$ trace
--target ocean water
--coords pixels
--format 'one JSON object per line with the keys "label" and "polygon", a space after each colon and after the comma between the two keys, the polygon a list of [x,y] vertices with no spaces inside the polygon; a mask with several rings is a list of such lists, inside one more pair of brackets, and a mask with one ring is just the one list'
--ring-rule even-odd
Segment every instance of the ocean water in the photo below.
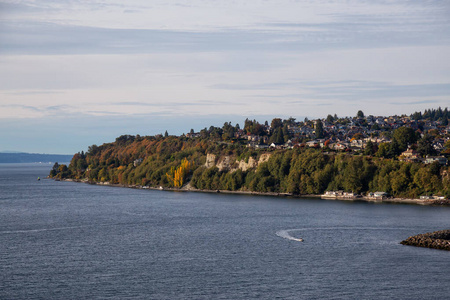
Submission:
{"label": "ocean water", "polygon": [[0,299],[448,299],[450,292],[450,252],[399,245],[400,241],[414,234],[450,228],[450,208],[329,201],[314,199],[291,199],[274,197],[154,191],[107,187],[43,179],[37,182],[36,177],[46,177],[52,165],[26,164],[0,164]]}

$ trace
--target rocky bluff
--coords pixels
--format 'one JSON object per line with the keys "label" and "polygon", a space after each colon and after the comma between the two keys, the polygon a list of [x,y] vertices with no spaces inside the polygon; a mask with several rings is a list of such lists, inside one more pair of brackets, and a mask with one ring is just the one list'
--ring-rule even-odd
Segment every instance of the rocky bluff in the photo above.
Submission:
{"label": "rocky bluff", "polygon": [[249,157],[248,162],[244,160],[238,160],[232,156],[224,156],[218,157],[213,154],[207,154],[205,165],[206,169],[215,166],[221,171],[228,171],[233,172],[239,169],[245,172],[249,169],[256,168],[260,164],[268,161],[271,155],[269,152],[264,154],[263,153],[257,161],[253,157]]}

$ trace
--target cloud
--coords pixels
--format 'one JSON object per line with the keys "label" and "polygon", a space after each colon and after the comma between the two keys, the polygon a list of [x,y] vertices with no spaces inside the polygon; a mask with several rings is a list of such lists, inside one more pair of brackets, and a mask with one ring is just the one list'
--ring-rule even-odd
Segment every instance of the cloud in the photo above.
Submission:
{"label": "cloud", "polygon": [[268,94],[264,94],[248,95],[248,97],[261,98],[290,98],[301,97],[305,95],[303,94],[298,93],[296,94],[276,94],[272,95]]}
{"label": "cloud", "polygon": [[423,104],[432,105],[436,103],[440,103],[436,100],[425,100],[421,101],[414,101],[396,102],[390,102],[390,104],[395,105],[412,105]]}
{"label": "cloud", "polygon": [[14,104],[9,104],[5,105],[0,105],[0,107],[5,108],[16,108],[25,110],[29,110],[35,112],[40,112],[44,111],[42,109],[35,106],[26,105]]}
{"label": "cloud", "polygon": [[270,82],[272,83],[250,84],[243,83],[241,84],[224,84],[226,83],[212,85],[208,87],[214,89],[229,90],[266,90],[277,89],[293,85],[287,82]]}
{"label": "cloud", "polygon": [[211,100],[211,101],[204,100],[192,101],[192,100],[188,102],[132,102],[134,101],[128,102],[113,102],[109,104],[111,105],[128,106],[140,106],[161,107],[170,107],[191,106],[208,106],[225,105],[230,103],[223,101],[215,101]]}
{"label": "cloud", "polygon": [[437,11],[433,10],[423,15],[416,12],[402,15],[399,12],[381,16],[366,14],[333,14],[329,22],[315,23],[307,22],[261,23],[255,26],[213,28],[206,31],[194,31],[186,29],[126,28],[112,28],[74,24],[69,25],[55,21],[51,22],[40,20],[4,20],[0,22],[0,53],[7,54],[113,54],[205,52],[241,51],[278,52],[314,51],[328,49],[340,49],[424,45],[439,45],[448,44],[450,40],[450,20],[439,15],[435,16]]}
{"label": "cloud", "polygon": [[216,32],[192,32],[146,29],[116,29],[80,26],[72,26],[43,22],[24,22],[16,23],[2,21],[0,25],[2,29],[0,33],[0,53],[7,54],[38,54],[42,55],[69,54],[125,54],[148,53],[166,53],[230,51],[239,50],[239,51],[254,50],[265,51],[263,46],[277,44],[278,35],[269,33],[240,30]]}
{"label": "cloud", "polygon": [[141,11],[139,10],[131,9],[127,9],[123,11],[123,13],[130,14],[136,13],[140,13]]}
{"label": "cloud", "polygon": [[[303,88],[310,90],[316,99],[329,99],[353,101],[371,101],[375,99],[387,99],[411,97],[427,97],[450,96],[450,83],[428,84],[398,85],[380,82],[359,82],[351,81],[346,84],[345,82],[338,82],[337,84],[327,83],[317,86],[304,85]],[[419,100],[416,104],[422,104]]]}
{"label": "cloud", "polygon": [[5,94],[12,95],[20,96],[31,95],[45,95],[58,94],[62,94],[65,92],[63,91],[45,90],[32,90],[30,91],[13,91],[5,92]]}
{"label": "cloud", "polygon": [[18,104],[3,104],[5,105],[0,105],[0,107],[17,109],[28,110],[35,112],[45,113],[49,113],[53,114],[63,112],[61,111],[66,111],[73,108],[72,106],[66,105],[61,105],[41,106],[37,106]]}

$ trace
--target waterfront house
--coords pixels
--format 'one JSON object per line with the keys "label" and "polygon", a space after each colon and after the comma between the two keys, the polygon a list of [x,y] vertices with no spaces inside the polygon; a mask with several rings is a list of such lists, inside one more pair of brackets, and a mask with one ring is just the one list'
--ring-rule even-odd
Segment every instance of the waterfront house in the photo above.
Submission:
{"label": "waterfront house", "polygon": [[385,198],[389,195],[387,194],[389,193],[383,192],[378,191],[374,193],[373,196],[374,198],[381,199]]}

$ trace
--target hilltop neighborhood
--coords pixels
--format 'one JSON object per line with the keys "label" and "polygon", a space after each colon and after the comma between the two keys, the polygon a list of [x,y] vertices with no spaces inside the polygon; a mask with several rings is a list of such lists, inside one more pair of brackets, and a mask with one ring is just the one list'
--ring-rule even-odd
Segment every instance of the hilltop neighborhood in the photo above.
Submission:
{"label": "hilltop neighborhood", "polygon": [[[439,120],[433,120],[426,115],[396,116],[383,117],[379,116],[365,116],[360,110],[356,117],[337,118],[330,115],[323,119],[310,120],[306,119],[302,122],[297,122],[292,118],[287,120],[275,119],[270,123],[260,124],[255,121],[246,120],[244,129],[240,129],[238,123],[234,129],[231,140],[246,143],[248,147],[256,149],[290,149],[298,147],[320,148],[330,151],[343,151],[357,154],[361,153],[372,155],[385,156],[379,150],[382,144],[390,145],[394,131],[402,127],[409,128],[416,136],[417,141],[425,138],[429,146],[425,153],[417,151],[417,143],[408,144],[407,150],[397,153],[396,158],[403,161],[431,163],[436,161],[443,165],[448,164],[448,156],[450,152],[450,126],[447,119],[441,117]],[[224,142],[230,139],[226,132],[228,127],[234,127],[226,122],[223,128],[206,128],[199,132],[192,131],[185,136],[189,138],[205,137],[207,135],[218,134]],[[280,139],[276,138],[277,130],[283,132]],[[446,108],[442,115],[449,115]]]}

